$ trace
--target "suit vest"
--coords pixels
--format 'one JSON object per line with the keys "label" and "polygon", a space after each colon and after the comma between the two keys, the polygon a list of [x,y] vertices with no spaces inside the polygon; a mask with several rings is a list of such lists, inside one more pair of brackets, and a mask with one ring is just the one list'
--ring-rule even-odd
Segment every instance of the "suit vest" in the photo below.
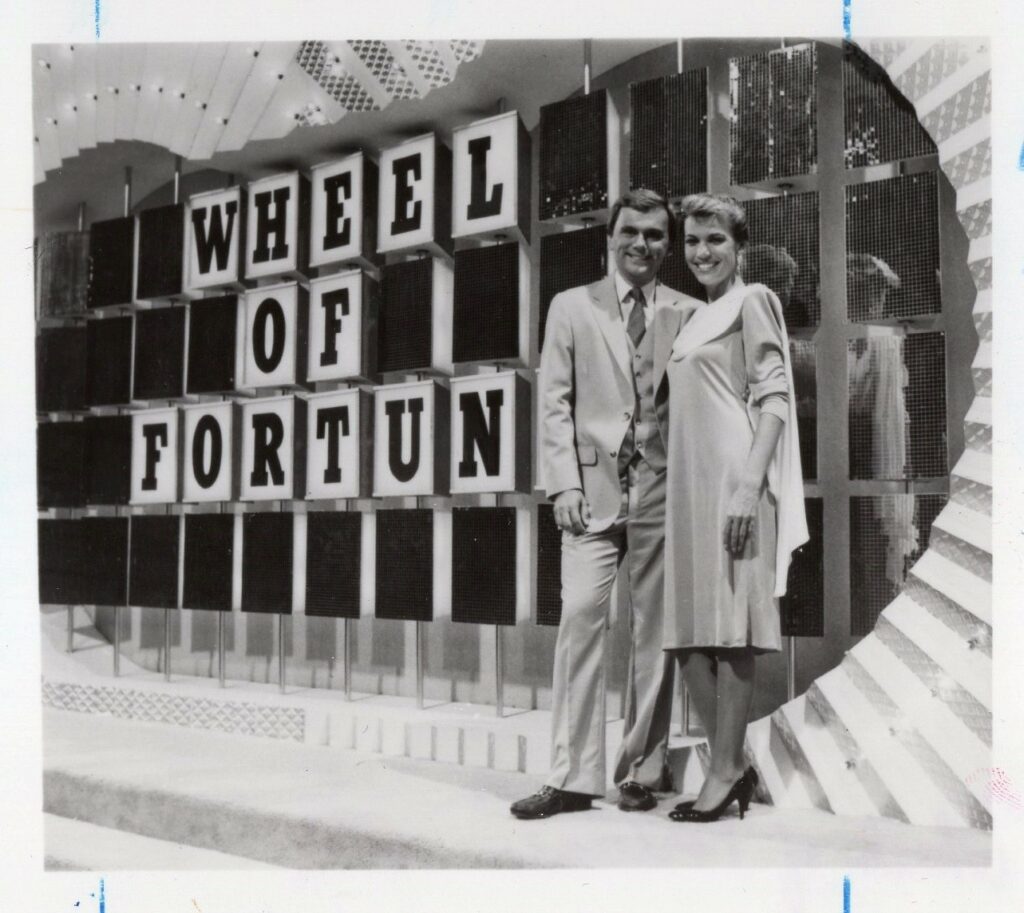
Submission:
{"label": "suit vest", "polygon": [[655,322],[652,322],[637,348],[627,339],[631,361],[633,386],[636,399],[632,421],[624,437],[618,456],[618,469],[620,477],[625,474],[630,464],[635,460],[644,459],[654,471],[664,471],[666,467],[666,447],[661,435],[655,409],[655,393],[653,385]]}

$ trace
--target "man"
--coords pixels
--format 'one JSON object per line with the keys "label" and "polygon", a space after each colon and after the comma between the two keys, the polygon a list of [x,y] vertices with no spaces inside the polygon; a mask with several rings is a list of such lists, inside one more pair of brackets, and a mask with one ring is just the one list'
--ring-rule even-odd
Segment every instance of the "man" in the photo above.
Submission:
{"label": "man", "polygon": [[549,312],[541,361],[541,453],[548,497],[554,501],[554,518],[562,533],[562,613],[555,652],[552,699],[552,769],[546,785],[538,793],[512,804],[511,813],[520,818],[544,818],[562,812],[589,809],[593,798],[605,794],[605,629],[612,585],[622,559],[628,555],[630,579],[631,637],[625,728],[614,771],[622,811],[645,811],[658,804],[654,792],[663,786],[672,697],[673,661],[662,651],[664,511],[665,497],[667,390],[661,383],[683,310],[700,303],[657,282],[657,274],[675,236],[675,221],[664,199],[650,190],[629,192],[613,205],[608,226],[609,246],[615,265],[614,276],[556,295]]}

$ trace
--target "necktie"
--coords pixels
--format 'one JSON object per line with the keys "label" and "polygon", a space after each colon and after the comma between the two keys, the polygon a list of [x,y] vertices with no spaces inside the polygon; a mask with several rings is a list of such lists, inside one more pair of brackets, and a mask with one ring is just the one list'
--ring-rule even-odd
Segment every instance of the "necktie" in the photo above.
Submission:
{"label": "necktie", "polygon": [[645,297],[641,288],[632,288],[627,297],[633,298],[634,304],[627,323],[627,332],[634,346],[638,347],[646,331],[646,322],[644,310],[645,304]]}

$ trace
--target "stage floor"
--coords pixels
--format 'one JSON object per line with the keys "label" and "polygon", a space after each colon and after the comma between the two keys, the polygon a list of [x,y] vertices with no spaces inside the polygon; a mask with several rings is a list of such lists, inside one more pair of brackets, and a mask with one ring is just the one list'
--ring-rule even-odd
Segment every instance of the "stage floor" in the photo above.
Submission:
{"label": "stage floor", "polygon": [[813,810],[783,810],[755,804],[742,822],[734,815],[712,825],[676,824],[666,816],[677,798],[668,796],[651,813],[627,814],[617,811],[612,793],[588,812],[567,814],[543,821],[519,821],[508,814],[509,803],[541,785],[533,775],[397,757],[58,710],[43,710],[47,866],[54,869],[230,868],[262,863],[280,867],[327,869],[404,868],[765,867],[988,866],[991,858],[991,833],[972,830],[909,826],[889,819],[840,817]]}

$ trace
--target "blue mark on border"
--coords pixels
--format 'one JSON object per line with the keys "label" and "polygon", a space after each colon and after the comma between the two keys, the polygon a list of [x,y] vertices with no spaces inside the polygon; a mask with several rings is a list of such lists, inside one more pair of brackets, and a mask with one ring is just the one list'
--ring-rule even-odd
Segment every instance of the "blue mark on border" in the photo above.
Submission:
{"label": "blue mark on border", "polygon": [[[852,19],[852,0],[843,0],[843,14],[842,19],[843,23],[844,37],[846,41],[852,41],[852,29],[851,25]],[[99,0],[96,1],[98,5]]]}
{"label": "blue mark on border", "polygon": [[851,913],[851,884],[849,876],[844,876],[843,881],[843,913]]}
{"label": "blue mark on border", "polygon": [[[105,913],[106,909],[105,896],[105,884],[104,879],[101,878],[99,888],[99,913]],[[848,878],[847,881],[847,887],[843,889],[848,897]],[[96,0],[98,9],[99,0]],[[843,912],[848,913],[848,910]]]}
{"label": "blue mark on border", "polygon": [[98,40],[100,36],[100,16],[101,0],[94,0],[94,14],[95,36]]}
{"label": "blue mark on border", "polygon": [[1024,144],[1022,144],[1018,163],[1018,167],[1020,170],[1024,170]]}

